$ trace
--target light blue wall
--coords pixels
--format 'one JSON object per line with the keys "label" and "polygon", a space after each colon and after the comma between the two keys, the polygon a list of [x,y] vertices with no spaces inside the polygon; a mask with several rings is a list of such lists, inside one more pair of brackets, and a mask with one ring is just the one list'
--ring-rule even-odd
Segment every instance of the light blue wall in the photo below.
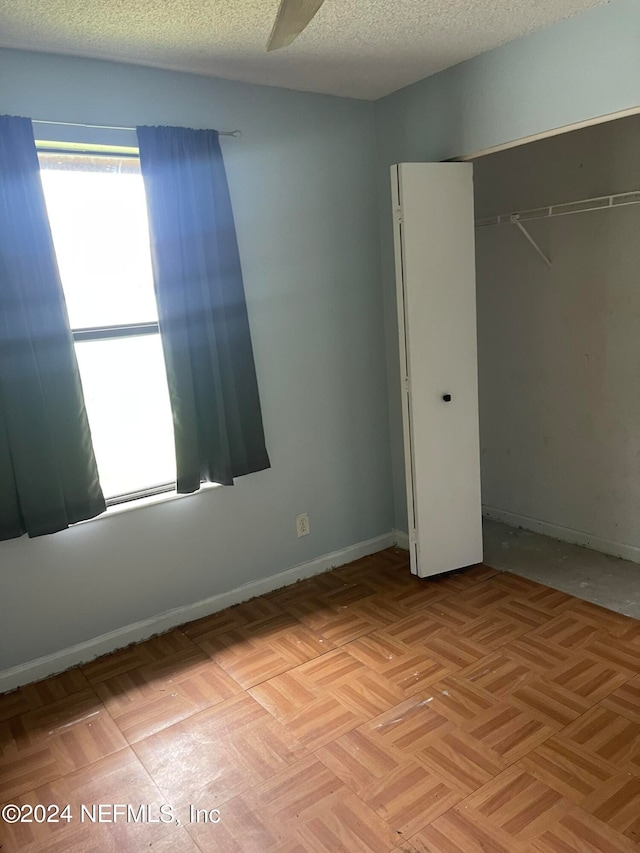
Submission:
{"label": "light blue wall", "polygon": [[405,161],[436,161],[468,155],[509,142],[620,111],[640,108],[640,2],[634,0],[617,1],[502,46],[375,102],[381,242],[381,270],[384,294],[395,511],[395,528],[407,530],[405,486],[402,456],[402,434],[388,165]]}
{"label": "light blue wall", "polygon": [[[265,425],[272,470],[240,479],[236,485],[86,523],[50,537],[0,542],[0,670],[64,648],[178,606],[188,604],[390,531],[393,521],[382,305],[380,288],[373,110],[372,103],[267,88],[113,63],[0,50],[0,111],[41,119],[126,126],[157,123],[242,130],[242,139],[223,141],[239,239]],[[296,539],[295,514],[305,511],[310,514],[311,536]]]}

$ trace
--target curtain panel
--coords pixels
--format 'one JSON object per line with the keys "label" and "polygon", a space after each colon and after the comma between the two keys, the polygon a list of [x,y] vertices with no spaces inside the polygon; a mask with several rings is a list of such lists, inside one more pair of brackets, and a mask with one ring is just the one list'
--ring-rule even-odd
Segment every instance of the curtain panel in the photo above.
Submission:
{"label": "curtain panel", "polygon": [[0,540],[24,535],[36,536],[60,531],[72,523],[99,515],[106,508],[100,485],[76,358],[46,210],[31,120],[24,118],[0,115]]}
{"label": "curtain panel", "polygon": [[226,175],[217,131],[167,127],[137,127],[141,167],[147,201],[155,289],[174,425],[177,469],[177,492],[186,493],[198,490],[202,481],[231,485],[235,477],[269,468],[237,241]]}

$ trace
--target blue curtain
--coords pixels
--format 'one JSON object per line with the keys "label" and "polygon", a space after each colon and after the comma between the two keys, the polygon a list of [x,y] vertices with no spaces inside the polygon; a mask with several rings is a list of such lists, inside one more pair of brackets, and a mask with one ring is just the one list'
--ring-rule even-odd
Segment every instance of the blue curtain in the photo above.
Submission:
{"label": "blue curtain", "polygon": [[0,115],[0,540],[24,535],[35,536],[60,531],[72,523],[98,515],[105,510],[84,403],[82,388],[48,220],[31,120]]}
{"label": "blue curtain", "polygon": [[203,481],[230,485],[235,477],[269,468],[236,234],[224,165],[216,131],[166,127],[137,127],[137,133],[148,211],[155,289],[174,425],[178,493],[194,492]]}

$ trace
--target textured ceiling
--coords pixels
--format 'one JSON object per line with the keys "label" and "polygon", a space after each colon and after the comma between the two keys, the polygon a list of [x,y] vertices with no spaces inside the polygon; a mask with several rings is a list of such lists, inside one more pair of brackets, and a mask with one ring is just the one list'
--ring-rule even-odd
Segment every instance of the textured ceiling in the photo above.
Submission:
{"label": "textured ceiling", "polygon": [[0,46],[124,61],[294,89],[374,99],[494,47],[592,7],[603,5],[607,0],[327,0],[307,29],[290,47],[267,54],[265,48],[280,0],[2,0],[0,7]]}

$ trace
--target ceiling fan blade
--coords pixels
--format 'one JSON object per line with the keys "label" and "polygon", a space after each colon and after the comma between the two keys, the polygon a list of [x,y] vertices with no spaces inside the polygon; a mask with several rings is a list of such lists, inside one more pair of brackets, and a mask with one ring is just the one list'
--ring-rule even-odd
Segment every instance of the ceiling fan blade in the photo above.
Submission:
{"label": "ceiling fan blade", "polygon": [[267,52],[285,47],[292,43],[311,21],[322,4],[325,0],[281,0],[280,6],[277,15],[267,46]]}

